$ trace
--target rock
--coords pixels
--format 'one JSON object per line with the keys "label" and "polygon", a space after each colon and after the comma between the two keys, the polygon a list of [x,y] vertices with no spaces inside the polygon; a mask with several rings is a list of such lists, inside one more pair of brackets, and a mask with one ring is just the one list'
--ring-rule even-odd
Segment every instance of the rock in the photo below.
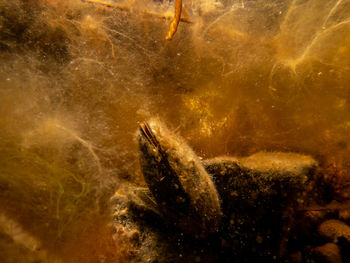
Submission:
{"label": "rock", "polygon": [[139,254],[136,258],[151,257],[160,262],[177,262],[180,254],[181,262],[193,262],[192,257],[205,258],[208,263],[211,255],[220,256],[220,262],[234,256],[235,263],[240,258],[245,261],[281,259],[286,253],[288,238],[294,218],[294,211],[298,204],[298,199],[305,190],[306,183],[313,175],[317,162],[310,156],[292,153],[270,152],[260,152],[246,158],[220,157],[209,160],[201,161],[198,157],[182,138],[173,133],[157,120],[151,120],[140,125],[137,135],[139,145],[141,170],[148,188],[128,187],[124,193],[120,192],[115,194],[115,228],[129,241],[135,243],[135,251]]}
{"label": "rock", "polygon": [[331,241],[336,242],[338,241],[347,245],[350,245],[350,227],[343,222],[338,220],[332,219],[325,221],[319,225],[318,230],[318,231],[321,236],[326,238]]}
{"label": "rock", "polygon": [[279,197],[287,197],[292,193],[299,192],[305,187],[305,183],[309,180],[317,166],[317,162],[310,156],[293,153],[271,152],[259,152],[246,158],[218,157],[204,161],[203,163],[207,171],[212,175],[221,198],[230,200],[235,199],[244,199],[255,200],[262,195],[267,196],[277,195]]}
{"label": "rock", "polygon": [[336,215],[332,217],[334,218],[334,217],[344,222],[348,225],[350,226],[350,203],[348,199],[346,202],[339,203],[338,207],[336,207],[335,214]]}
{"label": "rock", "polygon": [[331,263],[341,263],[342,261],[341,253],[339,248],[336,244],[332,243],[328,243],[324,245],[314,248],[314,253],[316,261],[316,262]]}
{"label": "rock", "polygon": [[120,188],[114,195],[111,200],[113,211],[113,222],[114,234],[113,239],[122,252],[132,262],[147,263],[152,262],[163,263],[174,262],[172,263],[193,262],[202,258],[209,263],[220,262],[217,255],[210,244],[208,246],[208,240],[204,241],[197,240],[185,235],[174,228],[158,211],[154,209],[155,202],[149,189],[133,186]]}
{"label": "rock", "polygon": [[319,239],[319,236],[314,234],[317,233],[317,228],[319,224],[325,220],[326,215],[325,211],[315,211],[311,210],[309,211],[297,211],[295,214],[295,219],[294,217],[295,222],[293,225],[293,233],[294,239],[293,237],[291,242],[296,242],[297,247],[299,242],[297,240],[299,239],[303,241],[305,245],[309,242],[313,243],[314,242],[318,242],[315,240]]}
{"label": "rock", "polygon": [[303,257],[301,251],[296,251],[298,252],[295,252],[289,255],[288,258],[287,262],[292,263],[302,263],[303,261]]}
{"label": "rock", "polygon": [[314,210],[316,211],[311,210],[309,211],[305,211],[304,216],[305,223],[313,224],[317,225],[321,223],[324,219],[326,214],[326,211],[322,211]]}
{"label": "rock", "polygon": [[340,191],[339,191],[338,195],[341,200],[350,200],[350,187],[347,187],[345,188]]}
{"label": "rock", "polygon": [[339,217],[341,220],[348,221],[350,220],[350,209],[345,209],[347,210],[339,210]]}
{"label": "rock", "polygon": [[157,249],[159,241],[159,234],[153,230],[151,225],[146,222],[152,219],[156,220],[158,215],[152,211],[151,207],[146,206],[137,195],[137,191],[133,188],[126,188],[122,189],[119,189],[114,195],[111,200],[113,211],[113,221],[114,233],[113,238],[116,243],[122,252],[130,261],[151,262],[155,260],[159,257],[159,251],[162,249]]}
{"label": "rock", "polygon": [[233,244],[231,245],[248,254],[254,250],[256,254],[263,255],[272,254],[271,250],[280,251],[281,247],[286,243],[282,240],[287,240],[292,222],[294,213],[293,209],[297,207],[300,194],[304,191],[307,181],[312,177],[318,163],[310,156],[292,153],[270,152],[260,152],[245,158],[223,157],[219,157],[203,161],[203,164],[208,172],[213,178],[222,202],[222,209],[224,214],[223,223],[223,228],[227,230],[223,232],[224,238]]}
{"label": "rock", "polygon": [[248,171],[250,171],[256,175],[258,174],[267,181],[280,182],[283,186],[289,187],[292,185],[298,187],[303,184],[309,179],[309,175],[314,171],[317,166],[317,162],[310,156],[293,153],[281,152],[259,152],[257,153],[245,158],[241,158],[239,161],[241,167]]}

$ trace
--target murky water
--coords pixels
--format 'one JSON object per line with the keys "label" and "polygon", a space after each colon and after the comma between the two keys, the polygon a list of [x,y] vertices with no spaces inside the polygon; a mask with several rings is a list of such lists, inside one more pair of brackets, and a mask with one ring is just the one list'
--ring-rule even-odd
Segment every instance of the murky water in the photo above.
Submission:
{"label": "murky water", "polygon": [[162,18],[166,14],[172,14],[173,4],[148,1],[126,1],[118,3],[128,8],[123,9],[77,0],[42,0],[38,1],[0,0],[0,238],[0,257],[6,262],[109,262],[131,261],[121,252],[124,248],[114,243],[110,235],[110,197],[119,186],[126,183],[144,184],[140,171],[135,133],[139,123],[152,117],[158,117],[172,129],[185,138],[197,154],[205,158],[223,155],[246,156],[262,150],[271,151],[289,151],[312,155],[325,168],[329,169],[328,179],[338,187],[347,183],[350,166],[350,33],[350,0],[280,0],[184,1],[184,5],[193,23],[181,22],[172,42],[164,40],[171,20]]}

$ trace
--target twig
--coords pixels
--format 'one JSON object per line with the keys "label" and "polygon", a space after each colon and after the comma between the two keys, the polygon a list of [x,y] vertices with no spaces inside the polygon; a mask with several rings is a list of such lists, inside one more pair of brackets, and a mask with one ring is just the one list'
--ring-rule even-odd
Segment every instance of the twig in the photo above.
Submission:
{"label": "twig", "polygon": [[180,22],[181,15],[182,9],[182,0],[175,0],[175,13],[174,18],[169,28],[168,35],[166,36],[166,40],[172,40],[173,37],[177,30],[179,22]]}
{"label": "twig", "polygon": [[[110,3],[98,0],[81,0],[84,2],[96,4],[103,5],[107,7],[114,8],[125,11],[128,11],[136,13],[141,13],[147,15],[153,16],[162,19],[171,19],[174,17],[170,15],[161,14],[153,12],[140,10],[138,9],[130,8],[129,6],[121,5],[113,3]],[[187,16],[185,16],[180,18],[180,22],[191,23],[195,23]]]}
{"label": "twig", "polygon": [[110,3],[98,0],[81,0],[84,2],[94,3],[102,5],[109,7],[111,7],[123,10],[128,10],[130,9],[126,6],[121,5],[112,3]]}
{"label": "twig", "polygon": [[307,207],[296,209],[299,211],[327,211],[344,210],[349,210],[350,208],[350,201],[346,201],[348,202],[341,203],[337,202],[333,202],[327,205],[323,206],[318,206],[318,205]]}

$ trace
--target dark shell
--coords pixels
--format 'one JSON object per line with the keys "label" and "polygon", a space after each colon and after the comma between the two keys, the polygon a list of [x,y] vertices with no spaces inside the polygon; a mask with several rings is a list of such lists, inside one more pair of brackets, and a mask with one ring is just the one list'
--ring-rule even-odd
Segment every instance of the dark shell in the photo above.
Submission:
{"label": "dark shell", "polygon": [[157,120],[152,120],[147,123],[141,125],[138,134],[138,138],[140,150],[140,158],[142,171],[146,182],[164,216],[170,220],[179,228],[183,231],[194,236],[203,237],[210,233],[217,231],[220,223],[221,215],[220,201],[215,187],[209,174],[206,172],[199,159],[189,146],[178,136],[171,132]]}

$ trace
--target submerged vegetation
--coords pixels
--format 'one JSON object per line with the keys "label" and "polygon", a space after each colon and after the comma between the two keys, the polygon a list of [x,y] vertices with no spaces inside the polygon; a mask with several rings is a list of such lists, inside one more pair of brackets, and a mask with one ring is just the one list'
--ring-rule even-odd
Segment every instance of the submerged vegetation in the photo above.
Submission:
{"label": "submerged vegetation", "polygon": [[[207,158],[223,155],[247,156],[259,151],[291,151],[314,156],[323,170],[320,195],[326,195],[324,202],[343,198],[349,189],[350,153],[350,7],[350,0],[231,0],[217,1],[213,0],[183,1],[182,20],[171,42],[165,40],[174,14],[174,3],[166,1],[107,1],[110,6],[93,1],[71,0],[0,0],[0,239],[0,262],[122,262],[131,260],[122,251],[129,246],[127,242],[114,243],[110,233],[110,198],[117,188],[130,183],[145,185],[140,170],[135,132],[140,121],[156,116],[185,138],[199,156]],[[14,230],[9,230],[8,225],[14,225]]]}

